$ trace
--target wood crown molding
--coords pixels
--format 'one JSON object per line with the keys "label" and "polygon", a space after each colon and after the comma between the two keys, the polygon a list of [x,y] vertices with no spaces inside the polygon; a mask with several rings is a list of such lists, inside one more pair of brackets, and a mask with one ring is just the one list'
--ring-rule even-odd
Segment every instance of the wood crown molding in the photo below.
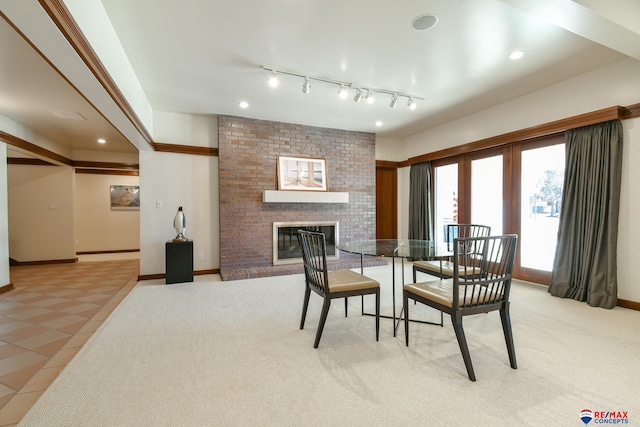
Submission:
{"label": "wood crown molding", "polygon": [[40,159],[30,158],[21,158],[7,157],[7,165],[22,165],[45,166],[57,166],[57,165]]}
{"label": "wood crown molding", "polygon": [[106,68],[100,60],[62,0],[39,0],[39,3],[57,27],[61,33],[67,40],[93,75],[107,92],[136,129],[150,145],[152,141],[152,137],[142,122],[111,77]]}
{"label": "wood crown molding", "polygon": [[625,107],[626,113],[624,118],[627,119],[633,118],[640,117],[640,103],[639,103],[637,104],[636,104]]}
{"label": "wood crown molding", "polygon": [[390,169],[399,168],[401,162],[393,161],[380,160],[376,160],[376,168],[388,168]]}
{"label": "wood crown molding", "polygon": [[47,158],[60,163],[72,166],[72,160],[65,157],[54,152],[41,147],[0,130],[0,140],[8,144],[39,156]]}
{"label": "wood crown molding", "polygon": [[129,176],[139,176],[139,171],[129,170],[107,169],[101,169],[76,169],[75,172],[77,174],[87,174],[106,175]]}
{"label": "wood crown molding", "polygon": [[400,163],[400,167],[406,167],[415,164],[454,156],[501,146],[517,142],[539,138],[561,133],[571,129],[604,122],[616,119],[624,119],[632,117],[632,111],[640,114],[640,104],[635,104],[632,110],[628,107],[615,106],[555,121],[496,136],[410,158]]}
{"label": "wood crown molding", "polygon": [[218,156],[218,148],[210,147],[193,146],[153,142],[151,144],[155,151],[162,152],[185,154],[199,155],[210,156]]}
{"label": "wood crown molding", "polygon": [[87,161],[77,160],[79,161],[73,161],[73,166],[77,168],[93,168],[110,169],[133,170],[135,171],[139,170],[139,164],[135,163],[127,163],[109,162]]}

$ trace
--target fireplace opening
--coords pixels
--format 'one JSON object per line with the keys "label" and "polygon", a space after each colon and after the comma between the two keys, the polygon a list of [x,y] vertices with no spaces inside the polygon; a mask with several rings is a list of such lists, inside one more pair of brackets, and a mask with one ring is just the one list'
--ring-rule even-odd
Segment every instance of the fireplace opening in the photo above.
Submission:
{"label": "fireplace opening", "polygon": [[338,221],[319,221],[314,222],[273,222],[273,265],[292,264],[302,262],[302,250],[298,242],[297,231],[301,229],[311,231],[321,232],[325,234],[326,247],[328,260],[338,260],[338,254],[337,247],[339,232]]}

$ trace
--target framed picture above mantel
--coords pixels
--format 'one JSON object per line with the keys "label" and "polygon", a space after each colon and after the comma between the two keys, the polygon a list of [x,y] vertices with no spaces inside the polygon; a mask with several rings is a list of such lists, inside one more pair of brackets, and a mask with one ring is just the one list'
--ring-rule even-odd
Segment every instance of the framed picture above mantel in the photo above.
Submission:
{"label": "framed picture above mantel", "polygon": [[277,165],[278,183],[278,190],[293,191],[327,191],[327,177],[326,160],[319,158],[289,157],[279,156]]}

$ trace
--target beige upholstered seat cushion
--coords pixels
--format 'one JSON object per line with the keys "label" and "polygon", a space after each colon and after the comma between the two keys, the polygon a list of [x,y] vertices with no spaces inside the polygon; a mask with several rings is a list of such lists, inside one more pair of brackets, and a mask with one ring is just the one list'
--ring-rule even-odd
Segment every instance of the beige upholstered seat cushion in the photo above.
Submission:
{"label": "beige upholstered seat cushion", "polygon": [[[428,270],[448,275],[453,276],[454,263],[450,261],[435,261],[432,260],[428,261],[414,261],[413,266],[421,269]],[[459,266],[459,275],[471,275],[480,274],[481,272],[480,267],[464,266]]]}
{"label": "beige upholstered seat cushion", "polygon": [[329,289],[332,293],[337,292],[350,291],[364,289],[375,288],[380,286],[377,281],[355,272],[347,269],[342,269],[340,270],[333,270],[328,272]]}
{"label": "beige upholstered seat cushion", "polygon": [[[404,289],[412,293],[428,299],[448,307],[453,307],[453,279],[440,280],[410,284],[405,285]],[[464,287],[460,287],[459,304],[460,307],[467,305],[492,302],[497,293],[493,292],[487,292],[487,288],[477,285],[469,285],[466,291],[468,296],[465,304],[464,298]],[[473,292],[469,287],[473,286]],[[473,300],[471,297],[473,294]]]}

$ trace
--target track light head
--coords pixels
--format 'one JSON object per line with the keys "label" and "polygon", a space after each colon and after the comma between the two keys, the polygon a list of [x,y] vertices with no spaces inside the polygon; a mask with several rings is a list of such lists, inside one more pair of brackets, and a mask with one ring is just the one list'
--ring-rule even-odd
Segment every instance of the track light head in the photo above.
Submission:
{"label": "track light head", "polygon": [[311,88],[308,78],[305,78],[305,82],[303,83],[302,90],[303,93],[308,94],[310,91],[310,86]]}
{"label": "track light head", "polygon": [[370,90],[367,90],[367,92],[365,96],[365,99],[368,104],[372,104],[374,102],[374,98],[373,95]]}
{"label": "track light head", "polygon": [[393,108],[395,108],[397,104],[398,100],[396,95],[394,94],[393,93],[392,98],[390,103],[390,107]]}
{"label": "track light head", "polygon": [[362,96],[362,91],[360,89],[356,89],[356,93],[354,97],[354,101],[357,103],[361,100]]}
{"label": "track light head", "polygon": [[345,84],[341,84],[338,90],[338,96],[342,99],[346,99],[347,95],[347,91],[344,85]]}
{"label": "track light head", "polygon": [[272,73],[269,78],[268,81],[269,86],[273,88],[277,87],[279,83],[277,76],[275,71],[272,71]]}
{"label": "track light head", "polygon": [[415,102],[410,96],[407,103],[407,105],[411,110],[415,110],[417,106]]}

